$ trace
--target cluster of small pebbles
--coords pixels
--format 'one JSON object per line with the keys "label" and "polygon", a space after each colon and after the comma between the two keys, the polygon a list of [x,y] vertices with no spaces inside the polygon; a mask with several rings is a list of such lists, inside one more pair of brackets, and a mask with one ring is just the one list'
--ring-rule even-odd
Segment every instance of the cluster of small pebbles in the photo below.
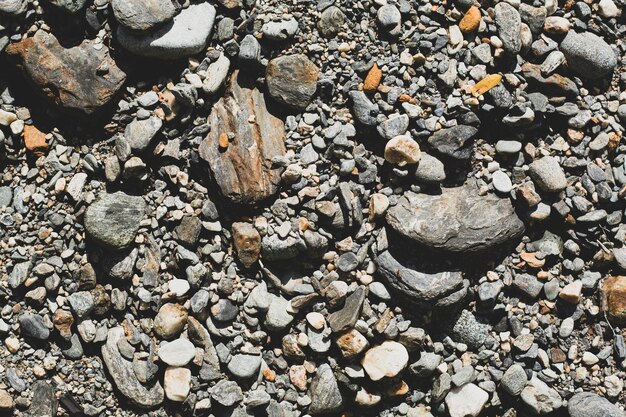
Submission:
{"label": "cluster of small pebbles", "polygon": [[573,417],[624,417],[626,401],[626,148],[626,14],[624,0],[173,0],[0,0],[0,415],[39,417],[72,416],[364,416],[453,417],[555,415]]}

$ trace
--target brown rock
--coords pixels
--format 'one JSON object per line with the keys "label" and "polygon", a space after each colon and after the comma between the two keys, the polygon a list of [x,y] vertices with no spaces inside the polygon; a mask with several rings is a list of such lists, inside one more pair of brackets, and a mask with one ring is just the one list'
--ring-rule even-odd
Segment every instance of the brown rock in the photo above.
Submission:
{"label": "brown rock", "polygon": [[612,276],[605,280],[603,286],[603,294],[602,298],[604,311],[606,311],[610,319],[617,324],[626,324],[626,276]]}
{"label": "brown rock", "polygon": [[535,86],[544,93],[556,95],[564,95],[568,97],[576,97],[579,92],[575,82],[572,80],[559,74],[552,74],[546,77],[542,75],[540,65],[526,62],[521,68],[524,77],[531,85]]}
{"label": "brown rock", "polygon": [[51,34],[39,29],[34,36],[8,46],[5,50],[7,54],[41,93],[63,109],[77,111],[87,114],[91,114],[99,108],[109,102],[122,86],[126,78],[126,74],[117,66],[114,60],[110,57],[108,48],[104,45],[98,49],[94,48],[94,41],[86,40],[78,46],[67,48],[60,45],[58,40]]}
{"label": "brown rock", "polygon": [[364,81],[363,88],[364,92],[372,92],[376,91],[381,82],[382,76],[382,72],[376,63],[375,63],[370,70],[367,75]]}
{"label": "brown rock", "polygon": [[317,82],[319,74],[319,68],[303,54],[294,54],[281,56],[271,60],[268,64],[266,71],[266,82],[270,96],[275,100],[296,109],[303,110],[309,105],[317,89]]}
{"label": "brown rock", "polygon": [[24,142],[25,148],[29,151],[39,155],[47,150],[48,146],[46,139],[46,134],[42,132],[33,125],[25,125],[23,133],[24,133]]}
{"label": "brown rock", "polygon": [[307,374],[306,369],[304,365],[292,365],[289,370],[289,374],[290,380],[298,390],[303,391],[307,390]]}
{"label": "brown rock", "polygon": [[239,258],[243,265],[250,268],[259,258],[261,247],[261,237],[259,233],[250,223],[241,222],[237,222],[232,225],[232,230],[233,242]]}
{"label": "brown rock", "polygon": [[55,328],[64,339],[70,339],[72,335],[71,328],[74,322],[73,316],[69,311],[59,309],[54,313],[53,318],[53,323]]}
{"label": "brown rock", "polygon": [[13,401],[11,396],[8,392],[4,390],[0,390],[0,410],[11,410],[13,407]]}
{"label": "brown rock", "polygon": [[357,329],[352,329],[339,336],[336,341],[337,345],[345,358],[352,358],[358,355],[370,345],[368,341]]}
{"label": "brown rock", "polygon": [[[231,78],[224,96],[215,105],[209,118],[211,130],[199,148],[200,157],[208,162],[210,174],[219,187],[223,195],[232,203],[245,204],[253,204],[265,199],[277,192],[280,181],[281,169],[273,166],[272,158],[285,155],[284,138],[284,126],[282,121],[270,114],[266,107],[263,95],[258,89],[247,86],[236,71]],[[226,150],[220,149],[219,138],[224,133],[232,133],[234,137]]]}
{"label": "brown rock", "polygon": [[184,307],[178,304],[168,303],[161,307],[154,320],[154,329],[157,334],[163,338],[169,339],[177,335],[182,331],[187,320],[188,314]]}
{"label": "brown rock", "polygon": [[481,16],[480,9],[475,6],[471,6],[465,14],[459,23],[459,27],[462,32],[467,34],[475,32],[478,28],[480,24],[481,20]]}
{"label": "brown rock", "polygon": [[472,94],[476,97],[484,94],[493,88],[501,82],[502,78],[501,74],[490,74],[477,83],[472,89]]}

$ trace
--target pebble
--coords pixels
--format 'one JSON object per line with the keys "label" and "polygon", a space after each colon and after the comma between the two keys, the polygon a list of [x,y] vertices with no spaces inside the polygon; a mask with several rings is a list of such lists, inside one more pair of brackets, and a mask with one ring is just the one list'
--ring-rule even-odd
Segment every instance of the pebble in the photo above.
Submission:
{"label": "pebble", "polygon": [[166,344],[160,347],[158,352],[160,360],[168,365],[176,367],[181,367],[187,365],[195,356],[195,347],[189,340],[180,338]]}
{"label": "pebble", "polygon": [[529,173],[532,179],[540,189],[546,192],[558,192],[563,190],[567,185],[567,180],[563,171],[557,160],[553,157],[547,156],[536,160],[529,165]]}
{"label": "pebble", "polygon": [[164,375],[164,388],[166,397],[171,401],[182,402],[187,398],[191,389],[191,371],[187,368],[172,366],[166,368]]}
{"label": "pebble", "polygon": [[371,380],[377,381],[385,377],[394,377],[404,369],[408,362],[408,353],[405,347],[399,343],[391,341],[385,341],[380,345],[369,349],[365,354],[361,363]]}

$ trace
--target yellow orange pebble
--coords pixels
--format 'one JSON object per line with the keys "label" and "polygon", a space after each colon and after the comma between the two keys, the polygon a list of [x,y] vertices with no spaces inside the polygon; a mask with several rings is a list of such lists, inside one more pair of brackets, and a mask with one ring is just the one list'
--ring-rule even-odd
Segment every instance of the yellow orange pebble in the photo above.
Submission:
{"label": "yellow orange pebble", "polygon": [[480,10],[477,6],[472,6],[465,14],[459,23],[459,27],[462,32],[466,34],[475,32],[478,28],[480,24],[481,20],[481,15]]}
{"label": "yellow orange pebble", "polygon": [[498,74],[491,74],[484,78],[475,85],[472,90],[472,95],[476,97],[482,95],[490,90],[500,83],[502,79],[502,75]]}
{"label": "yellow orange pebble", "polygon": [[221,133],[218,138],[218,144],[219,148],[223,150],[227,149],[229,144],[228,135],[225,133]]}
{"label": "yellow orange pebble", "polygon": [[368,73],[364,81],[363,90],[367,92],[375,92],[380,84],[382,77],[382,72],[376,63],[375,63]]}
{"label": "yellow orange pebble", "polygon": [[47,150],[48,146],[46,139],[46,134],[42,132],[34,126],[30,125],[25,125],[23,130],[24,138],[24,144],[27,150],[36,154],[40,155]]}

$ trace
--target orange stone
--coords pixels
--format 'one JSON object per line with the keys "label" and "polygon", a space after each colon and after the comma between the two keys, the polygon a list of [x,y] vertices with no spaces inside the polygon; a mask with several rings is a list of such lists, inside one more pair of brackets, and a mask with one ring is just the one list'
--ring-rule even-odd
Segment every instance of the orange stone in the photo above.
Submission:
{"label": "orange stone", "polygon": [[604,281],[602,301],[604,310],[606,311],[610,320],[617,324],[626,324],[626,276],[613,276],[608,278]]}
{"label": "orange stone", "polygon": [[218,138],[218,144],[219,148],[223,150],[227,149],[229,144],[228,135],[225,133],[221,133]]}
{"label": "orange stone", "polygon": [[467,34],[475,32],[478,28],[480,24],[481,20],[481,15],[480,10],[477,6],[472,6],[465,14],[459,23],[459,27],[462,32]]}
{"label": "orange stone", "polygon": [[35,126],[29,125],[25,125],[23,133],[24,133],[24,143],[27,150],[36,154],[42,154],[48,147],[46,140],[46,134],[37,129]]}
{"label": "orange stone", "polygon": [[276,373],[272,370],[271,369],[266,367],[266,368],[263,369],[262,372],[264,379],[270,382],[271,382],[275,381],[276,377]]}
{"label": "orange stone", "polygon": [[363,90],[367,92],[375,92],[380,84],[382,77],[382,72],[376,63],[375,63],[368,73],[364,81]]}
{"label": "orange stone", "polygon": [[472,89],[472,95],[475,97],[482,95],[490,90],[500,83],[502,79],[502,75],[498,74],[492,74],[487,76],[477,83]]}

